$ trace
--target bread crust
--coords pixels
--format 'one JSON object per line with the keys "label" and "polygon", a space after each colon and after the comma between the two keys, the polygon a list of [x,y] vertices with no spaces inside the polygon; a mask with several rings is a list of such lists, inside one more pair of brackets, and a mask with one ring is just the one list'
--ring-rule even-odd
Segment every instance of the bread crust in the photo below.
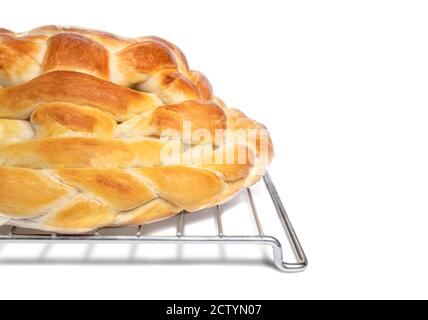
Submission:
{"label": "bread crust", "polygon": [[0,117],[12,119],[28,119],[33,111],[39,106],[44,103],[55,102],[66,102],[89,106],[105,112],[111,116],[114,120],[121,121],[127,120],[134,116],[147,111],[153,110],[162,103],[155,95],[137,91],[105,81],[90,75],[84,73],[67,71],[55,71],[43,75],[23,84],[17,86],[5,88],[0,88]]}
{"label": "bread crust", "polygon": [[[183,52],[169,41],[153,36],[130,39],[105,32],[74,27],[45,26],[23,33],[0,29],[0,223],[61,233],[83,233],[107,226],[140,225],[167,219],[183,211],[191,212],[221,204],[231,199],[241,190],[259,181],[273,157],[272,141],[265,134],[266,128],[236,109],[229,109],[223,101],[213,95],[213,87],[203,73],[191,69]],[[227,139],[226,131],[232,131],[232,141]],[[249,142],[253,134],[254,143]]]}

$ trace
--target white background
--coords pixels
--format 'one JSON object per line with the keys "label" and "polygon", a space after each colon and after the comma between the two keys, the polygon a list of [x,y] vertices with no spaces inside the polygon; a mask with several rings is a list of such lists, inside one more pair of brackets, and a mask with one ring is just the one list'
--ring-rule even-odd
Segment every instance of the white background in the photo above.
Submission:
{"label": "white background", "polygon": [[[6,255],[24,251],[23,247],[0,246],[0,268],[1,298],[266,298],[428,298],[428,252],[428,155],[427,148],[428,126],[428,6],[426,1],[283,1],[219,1],[87,1],[24,1],[16,0],[2,3],[0,22],[2,27],[19,31],[50,23],[82,26],[106,30],[127,36],[156,35],[167,38],[180,46],[188,56],[192,67],[207,73],[217,92],[230,106],[238,107],[270,127],[276,149],[276,156],[271,171],[310,260],[310,267],[305,273],[294,275],[283,274],[263,264],[174,263],[173,259],[168,263],[62,263],[43,256],[43,248],[24,247],[33,255],[8,260]],[[123,252],[114,246],[109,252],[117,252],[119,262]]]}

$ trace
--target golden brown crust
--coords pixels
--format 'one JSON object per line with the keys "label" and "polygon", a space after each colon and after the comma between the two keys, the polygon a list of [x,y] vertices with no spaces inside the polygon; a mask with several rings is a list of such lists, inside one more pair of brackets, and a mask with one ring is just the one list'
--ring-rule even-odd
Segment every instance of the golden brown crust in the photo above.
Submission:
{"label": "golden brown crust", "polygon": [[0,117],[18,119],[28,119],[33,110],[42,103],[55,102],[55,101],[68,102],[90,106],[106,112],[114,117],[114,119],[121,121],[127,120],[133,116],[156,108],[159,104],[158,99],[154,96],[119,86],[92,76],[77,72],[61,71],[56,71],[41,76],[24,84],[9,88],[0,89]]}
{"label": "golden brown crust", "polygon": [[[227,118],[223,110],[215,104],[207,101],[188,101],[179,104],[163,106],[156,109],[153,117],[152,124],[158,128],[161,132],[173,129],[182,134],[186,123],[191,125],[191,132],[194,133],[198,130],[207,130],[212,137],[214,137],[217,130],[225,130]],[[196,143],[200,143],[203,141],[196,141]]]}
{"label": "golden brown crust", "polygon": [[57,137],[53,138],[42,138],[4,146],[0,146],[0,163],[4,166],[38,169],[79,168],[123,168],[137,166],[156,166],[161,165],[161,152],[164,147],[171,142],[149,139],[140,141],[128,142],[120,140],[110,140],[94,138],[72,137]]}
{"label": "golden brown crust", "polygon": [[178,206],[188,211],[195,211],[203,207],[208,203],[215,203],[225,186],[223,180],[216,174],[207,170],[181,166],[165,166],[157,168],[145,168],[137,169],[138,173],[145,177],[152,186],[158,192],[161,197]]}
{"label": "golden brown crust", "polygon": [[200,90],[188,79],[182,74],[170,69],[166,69],[156,73],[145,82],[138,84],[136,88],[144,92],[153,92],[166,104],[173,104],[180,103],[184,101],[201,100],[202,96]]}
{"label": "golden brown crust", "polygon": [[187,77],[199,91],[200,97],[205,100],[211,100],[213,94],[213,90],[212,86],[206,76],[202,73],[198,71],[191,71],[186,57],[182,51],[178,47],[172,43],[164,39],[154,36],[150,36],[137,39],[139,41],[145,42],[148,41],[154,41],[159,43],[169,48],[174,55],[176,64],[179,72]]}
{"label": "golden brown crust", "polygon": [[[16,33],[0,28],[0,223],[64,233],[82,233],[106,226],[146,224],[169,218],[183,211],[191,212],[221,204],[230,199],[238,192],[260,180],[273,155],[272,143],[268,137],[264,148],[264,126],[250,119],[239,111],[228,108],[225,103],[213,95],[213,88],[205,75],[191,69],[183,52],[171,42],[154,36],[132,39],[119,37],[109,33],[72,27],[44,26],[25,33]],[[220,133],[227,129],[239,130],[231,132],[232,142],[227,139],[229,135]],[[249,129],[255,131],[255,143],[251,143]]]}
{"label": "golden brown crust", "polygon": [[40,62],[36,60],[36,58],[41,50],[40,44],[24,39],[17,39],[11,35],[6,33],[7,34],[0,34],[0,85],[4,86],[20,84],[25,81],[27,81],[40,74],[41,70]]}
{"label": "golden brown crust", "polygon": [[77,137],[63,138],[44,138],[1,147],[0,148],[0,163],[6,166],[37,169],[56,168],[79,168],[92,167],[96,168],[117,167],[123,167],[133,162],[133,153],[128,145],[120,141],[114,141],[98,139],[89,139]]}
{"label": "golden brown crust", "polygon": [[114,50],[119,50],[136,42],[135,40],[118,36],[111,33],[106,32],[97,30],[89,29],[85,29],[69,26],[71,27],[48,25],[31,30],[27,34],[31,36],[44,36],[42,35],[51,36],[56,35],[62,33],[71,33],[81,35],[92,39],[102,44],[108,48]]}
{"label": "golden brown crust", "polygon": [[114,169],[103,170],[101,169],[61,169],[53,172],[63,181],[71,186],[100,199],[105,203],[109,204],[120,211],[126,211],[137,208],[150,201],[155,199],[156,195],[147,184],[122,170]]}
{"label": "golden brown crust", "polygon": [[156,36],[147,36],[149,37],[145,37],[137,39],[137,40],[142,42],[149,41],[153,42],[152,41],[160,43],[165,46],[168,47],[175,56],[176,61],[179,71],[184,74],[187,75],[189,69],[189,65],[186,57],[184,54],[177,46],[170,42],[166,40]]}
{"label": "golden brown crust", "polygon": [[119,66],[124,66],[121,70],[130,83],[135,83],[147,80],[149,76],[159,71],[166,69],[171,69],[175,70],[177,67],[175,58],[171,51],[165,46],[158,42],[152,41],[143,42],[135,44],[118,53],[117,58],[117,62]]}
{"label": "golden brown crust", "polygon": [[45,60],[43,71],[48,72],[60,70],[65,71],[82,71],[86,73],[91,74],[105,80],[108,80],[110,75],[109,66],[109,54],[105,47],[89,38],[77,34],[67,33],[61,33],[50,38]]}
{"label": "golden brown crust", "polygon": [[202,73],[198,71],[191,71],[190,75],[190,79],[193,83],[199,90],[202,99],[207,100],[211,100],[213,95],[213,88],[207,77]]}
{"label": "golden brown crust", "polygon": [[49,137],[65,135],[70,135],[79,133],[102,138],[112,138],[114,132],[118,124],[106,114],[96,109],[75,104],[69,103],[55,102],[53,103],[47,103],[38,107],[31,117],[31,122],[36,126],[39,137]]}

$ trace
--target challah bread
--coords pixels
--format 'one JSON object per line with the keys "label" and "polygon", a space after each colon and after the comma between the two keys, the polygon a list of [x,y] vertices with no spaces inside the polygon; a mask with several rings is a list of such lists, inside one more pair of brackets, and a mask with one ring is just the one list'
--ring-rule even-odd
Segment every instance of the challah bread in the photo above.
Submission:
{"label": "challah bread", "polygon": [[191,70],[183,52],[168,41],[155,37],[130,39],[99,31],[67,27],[46,26],[19,34],[0,28],[0,224],[64,233],[83,233],[107,226],[141,225],[169,218],[183,211],[191,212],[225,203],[242,189],[251,186],[262,177],[273,156],[272,144],[264,126],[250,119],[238,110],[228,108],[223,101],[213,95],[213,89],[207,78],[200,72]]}

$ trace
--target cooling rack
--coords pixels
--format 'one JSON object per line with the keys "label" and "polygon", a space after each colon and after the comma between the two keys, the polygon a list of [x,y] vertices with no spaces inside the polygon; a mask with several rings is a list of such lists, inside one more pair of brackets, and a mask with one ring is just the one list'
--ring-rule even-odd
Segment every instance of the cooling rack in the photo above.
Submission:
{"label": "cooling rack", "polygon": [[[273,262],[278,269],[284,272],[301,272],[307,268],[308,261],[301,245],[270,175],[266,174],[264,178],[265,198],[270,198],[273,205],[273,210],[266,210],[263,215],[274,215],[278,224],[283,224],[281,229],[286,233],[285,241],[278,240],[278,235],[265,233],[259,214],[260,207],[256,206],[252,189],[246,189],[244,198],[248,203],[249,214],[247,219],[251,219],[255,226],[255,234],[238,233],[232,234],[225,232],[223,216],[228,209],[226,205],[215,207],[215,217],[216,231],[214,235],[196,236],[186,234],[185,229],[187,215],[183,212],[177,217],[176,233],[169,236],[154,236],[145,234],[145,226],[138,226],[134,228],[128,228],[119,234],[109,234],[108,228],[100,229],[90,234],[70,235],[57,234],[7,226],[0,228],[0,243],[101,243],[133,243],[156,244],[175,244],[230,245],[237,244],[269,247],[273,248]],[[294,257],[292,262],[284,260],[284,255],[283,251],[284,245],[288,246]]]}

